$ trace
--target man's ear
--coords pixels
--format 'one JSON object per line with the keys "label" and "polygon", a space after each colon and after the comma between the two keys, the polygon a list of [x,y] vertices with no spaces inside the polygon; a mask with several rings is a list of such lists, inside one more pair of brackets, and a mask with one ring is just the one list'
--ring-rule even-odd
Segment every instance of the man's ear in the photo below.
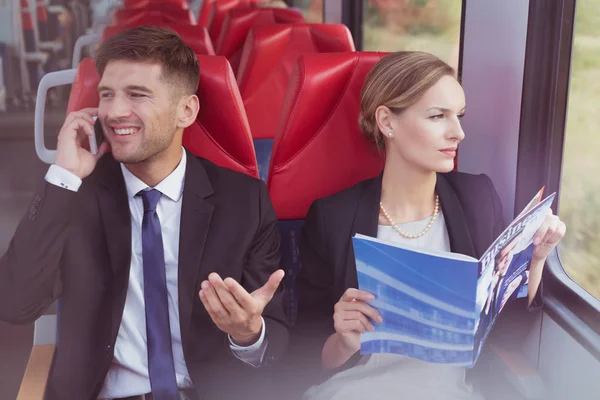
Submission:
{"label": "man's ear", "polygon": [[199,110],[199,98],[195,95],[190,95],[184,97],[181,101],[179,108],[177,128],[186,128],[190,126],[196,120]]}

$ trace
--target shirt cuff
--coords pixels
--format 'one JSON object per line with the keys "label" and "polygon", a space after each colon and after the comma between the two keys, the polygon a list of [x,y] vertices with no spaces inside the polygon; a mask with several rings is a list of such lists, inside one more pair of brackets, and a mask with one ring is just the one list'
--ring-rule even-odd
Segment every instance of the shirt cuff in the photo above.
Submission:
{"label": "shirt cuff", "polygon": [[46,174],[45,179],[48,183],[64,188],[71,191],[77,192],[80,187],[83,181],[77,176],[71,172],[57,165],[52,164]]}
{"label": "shirt cuff", "polygon": [[262,363],[267,346],[267,341],[265,337],[266,327],[265,320],[261,316],[262,324],[261,333],[257,342],[249,346],[240,346],[233,343],[231,336],[228,335],[230,347],[235,357],[255,367],[259,367]]}

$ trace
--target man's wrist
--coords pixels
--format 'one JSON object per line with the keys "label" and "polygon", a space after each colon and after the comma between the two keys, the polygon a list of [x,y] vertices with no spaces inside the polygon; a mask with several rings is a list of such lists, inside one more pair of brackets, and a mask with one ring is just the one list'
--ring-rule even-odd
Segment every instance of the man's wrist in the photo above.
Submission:
{"label": "man's wrist", "polygon": [[259,321],[258,328],[254,332],[248,335],[231,335],[231,339],[234,344],[238,346],[245,347],[250,346],[256,343],[260,338],[263,326],[262,325],[262,317]]}

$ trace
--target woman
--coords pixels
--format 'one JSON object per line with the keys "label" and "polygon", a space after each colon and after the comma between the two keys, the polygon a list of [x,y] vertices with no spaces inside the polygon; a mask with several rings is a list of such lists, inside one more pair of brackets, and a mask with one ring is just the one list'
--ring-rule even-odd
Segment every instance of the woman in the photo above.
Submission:
{"label": "woman", "polygon": [[[313,203],[306,218],[300,243],[302,267],[298,279],[299,305],[299,323],[320,341],[322,367],[335,375],[304,393],[306,399],[397,399],[472,399],[482,398],[465,381],[465,368],[429,363],[389,353],[360,357],[360,334],[375,329],[371,321],[381,321],[381,316],[368,304],[373,295],[359,290],[351,238],[358,233],[429,249],[456,252],[479,258],[504,228],[500,199],[488,176],[452,172],[458,144],[465,138],[460,121],[465,111],[465,96],[452,68],[433,55],[420,52],[398,52],[384,57],[368,75],[361,94],[360,126],[366,137],[378,148],[385,152],[385,165],[383,174]],[[529,306],[536,300],[545,259],[564,235],[566,227],[555,215],[549,215],[536,235],[529,281]]]}

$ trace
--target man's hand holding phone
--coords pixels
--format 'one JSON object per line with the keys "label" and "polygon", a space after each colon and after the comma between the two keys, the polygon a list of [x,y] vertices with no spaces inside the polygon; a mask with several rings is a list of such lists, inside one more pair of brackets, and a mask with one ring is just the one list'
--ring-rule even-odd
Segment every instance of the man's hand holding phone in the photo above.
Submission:
{"label": "man's hand holding phone", "polygon": [[81,179],[83,179],[90,175],[94,169],[98,160],[109,150],[109,146],[106,141],[102,142],[96,155],[91,153],[89,143],[90,138],[94,138],[94,128],[95,118],[98,114],[98,108],[86,108],[79,111],[71,112],[67,117],[59,133],[55,164],[73,173]]}

